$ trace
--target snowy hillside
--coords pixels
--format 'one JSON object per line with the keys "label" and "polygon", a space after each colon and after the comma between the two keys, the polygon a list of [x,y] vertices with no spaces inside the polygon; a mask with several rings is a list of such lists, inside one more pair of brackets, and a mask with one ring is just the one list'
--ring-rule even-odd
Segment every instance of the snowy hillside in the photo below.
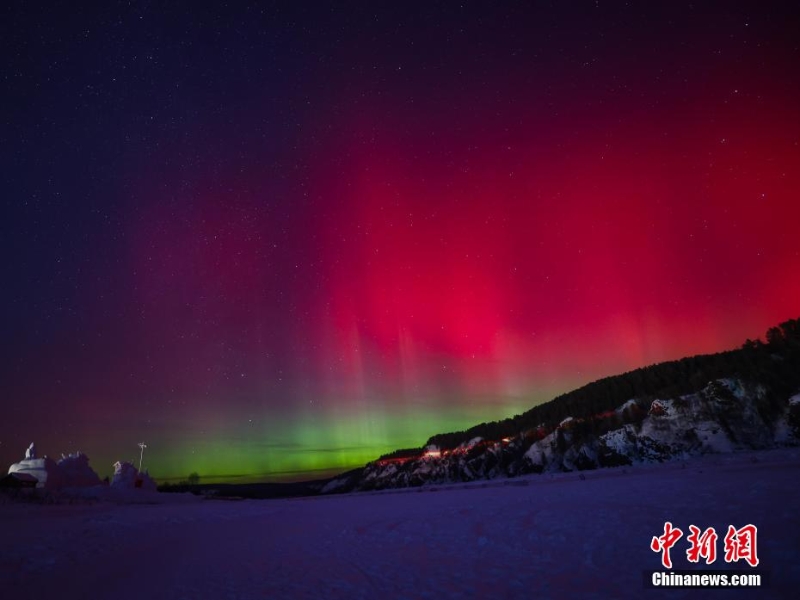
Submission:
{"label": "snowy hillside", "polygon": [[324,493],[420,486],[433,483],[460,482],[537,473],[563,472],[682,459],[697,455],[770,448],[797,444],[800,439],[800,404],[797,396],[783,399],[777,410],[767,405],[765,387],[735,379],[721,379],[712,382],[699,392],[668,399],[647,401],[631,399],[613,411],[588,419],[565,418],[552,430],[541,428],[502,440],[492,441],[475,438],[449,451],[430,447],[418,456],[384,459],[369,464],[363,470],[336,478],[325,487]]}
{"label": "snowy hillside", "polygon": [[[666,520],[687,532],[690,524],[723,532],[728,525],[757,525],[759,567],[735,566],[769,578],[769,588],[737,591],[736,598],[793,598],[800,581],[800,520],[796,508],[800,503],[800,448],[758,452],[712,455],[689,461],[631,466],[585,472],[530,475],[514,479],[359,494],[272,501],[198,501],[172,494],[152,494],[152,504],[35,505],[7,504],[0,506],[0,578],[5,598],[111,599],[388,598],[677,598],[729,597],[724,592],[693,590],[646,590],[643,574],[660,569],[660,555],[650,550],[651,537],[661,535]],[[685,538],[671,550],[675,569],[687,568]],[[708,569],[727,569],[719,536],[720,559]]]}

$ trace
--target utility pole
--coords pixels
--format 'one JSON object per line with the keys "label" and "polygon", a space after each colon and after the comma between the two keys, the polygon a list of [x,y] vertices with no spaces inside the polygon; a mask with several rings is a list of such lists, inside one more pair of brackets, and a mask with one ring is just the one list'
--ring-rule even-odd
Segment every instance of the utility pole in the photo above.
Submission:
{"label": "utility pole", "polygon": [[144,449],[148,446],[143,442],[141,442],[137,445],[139,446],[141,450],[140,455],[140,462],[139,471],[141,472],[142,467],[143,453]]}

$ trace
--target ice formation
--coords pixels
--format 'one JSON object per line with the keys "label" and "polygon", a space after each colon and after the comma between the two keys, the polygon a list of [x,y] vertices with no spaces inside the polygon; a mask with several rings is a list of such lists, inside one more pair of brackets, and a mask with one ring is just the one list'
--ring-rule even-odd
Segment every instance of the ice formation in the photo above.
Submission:
{"label": "ice formation", "polygon": [[57,462],[46,456],[38,458],[36,454],[35,446],[32,442],[25,452],[25,459],[10,466],[8,473],[21,473],[29,475],[35,478],[37,482],[36,488],[54,490],[67,487],[87,487],[101,485],[101,481],[97,474],[89,465],[89,457],[79,452],[64,456]]}
{"label": "ice formation", "polygon": [[119,489],[134,489],[138,488],[151,491],[155,491],[157,486],[155,482],[146,471],[140,472],[132,463],[125,461],[119,461],[114,464],[115,470],[111,484],[112,488]]}

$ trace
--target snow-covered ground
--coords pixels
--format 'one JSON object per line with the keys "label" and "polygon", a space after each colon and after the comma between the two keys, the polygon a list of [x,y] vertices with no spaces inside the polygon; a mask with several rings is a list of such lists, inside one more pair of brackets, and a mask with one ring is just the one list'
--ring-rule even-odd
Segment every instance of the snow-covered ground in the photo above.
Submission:
{"label": "snow-covered ground", "polygon": [[[770,576],[769,589],[731,591],[734,597],[795,598],[800,581],[800,449],[709,456],[691,461],[584,472],[560,474],[341,496],[262,501],[202,501],[168,494],[153,495],[153,504],[104,502],[88,505],[0,505],[0,591],[3,598],[183,599],[306,598],[679,598],[728,597],[724,590],[646,590],[642,572],[660,568],[660,556],[649,549],[652,536],[661,535],[667,519],[686,532],[671,553],[676,568],[686,568],[685,551],[689,525],[714,526],[720,535],[716,568],[726,568],[722,539],[728,525],[757,525],[759,567],[753,570]],[[742,561],[737,569],[751,569]]]}

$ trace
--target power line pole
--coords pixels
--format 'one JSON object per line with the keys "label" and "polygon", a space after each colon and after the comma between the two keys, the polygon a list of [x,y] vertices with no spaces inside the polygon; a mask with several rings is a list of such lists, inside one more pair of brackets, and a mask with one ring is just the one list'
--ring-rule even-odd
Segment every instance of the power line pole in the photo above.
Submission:
{"label": "power line pole", "polygon": [[140,455],[140,462],[139,471],[141,472],[142,467],[143,453],[144,449],[148,446],[143,442],[141,442],[137,445],[139,446],[141,450]]}

